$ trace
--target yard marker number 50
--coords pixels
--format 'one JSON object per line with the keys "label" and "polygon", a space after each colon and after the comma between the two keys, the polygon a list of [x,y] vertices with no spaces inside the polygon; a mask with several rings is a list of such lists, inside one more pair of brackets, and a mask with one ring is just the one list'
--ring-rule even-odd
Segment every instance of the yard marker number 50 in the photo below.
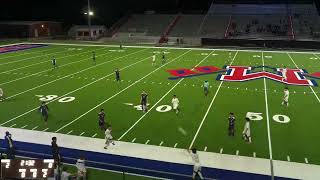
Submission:
{"label": "yard marker number 50", "polygon": [[[247,112],[246,117],[248,117],[250,120],[255,121],[259,121],[263,119],[262,114],[262,113],[251,112]],[[274,115],[273,118],[273,120],[279,123],[288,123],[290,122],[290,118],[288,116],[284,115]]]}

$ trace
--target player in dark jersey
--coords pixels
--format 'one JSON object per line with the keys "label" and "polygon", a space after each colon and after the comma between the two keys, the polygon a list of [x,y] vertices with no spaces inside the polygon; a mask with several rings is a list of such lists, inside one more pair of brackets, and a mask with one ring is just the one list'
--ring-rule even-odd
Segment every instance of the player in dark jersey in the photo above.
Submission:
{"label": "player in dark jersey", "polygon": [[120,44],[120,50],[122,50],[122,44]]}
{"label": "player in dark jersey", "polygon": [[96,56],[94,50],[92,53],[92,59],[95,64],[96,64]]}
{"label": "player in dark jersey", "polygon": [[148,94],[147,93],[143,91],[141,95],[141,106],[144,113],[147,112],[147,100]]}
{"label": "player in dark jersey", "polygon": [[106,117],[104,110],[105,109],[101,109],[99,113],[98,114],[99,122],[98,122],[100,129],[105,131],[106,130],[105,123],[105,115]]}
{"label": "player in dark jersey", "polygon": [[165,57],[165,53],[163,51],[162,56],[162,64],[164,64],[166,60]]}
{"label": "player in dark jersey", "polygon": [[57,62],[55,57],[53,57],[52,62],[51,60],[53,67],[53,69],[56,69],[57,67]]}
{"label": "player in dark jersey", "polygon": [[120,72],[118,68],[117,68],[115,72],[116,77],[116,81],[120,81]]}
{"label": "player in dark jersey", "polygon": [[229,124],[228,131],[228,135],[230,136],[234,136],[235,134],[235,118],[234,113],[231,112],[229,115],[228,120]]}
{"label": "player in dark jersey", "polygon": [[56,163],[59,165],[61,161],[61,157],[59,151],[59,146],[57,144],[57,139],[56,137],[52,137],[52,140],[51,145],[53,146],[51,146],[53,158],[55,160],[55,164]]}
{"label": "player in dark jersey", "polygon": [[49,109],[46,103],[44,102],[43,101],[39,108],[39,112],[40,111],[43,118],[46,124],[47,124],[48,117],[48,113]]}

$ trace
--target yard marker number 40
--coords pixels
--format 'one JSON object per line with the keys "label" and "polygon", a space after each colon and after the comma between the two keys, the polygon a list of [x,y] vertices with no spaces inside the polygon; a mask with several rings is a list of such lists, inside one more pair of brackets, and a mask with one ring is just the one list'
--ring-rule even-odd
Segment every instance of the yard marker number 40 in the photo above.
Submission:
{"label": "yard marker number 40", "polygon": [[[259,121],[263,119],[262,114],[262,113],[251,112],[247,112],[246,117],[248,117],[250,120],[255,121]],[[288,116],[284,115],[274,115],[273,118],[273,120],[279,123],[288,123],[290,122],[290,118]]]}

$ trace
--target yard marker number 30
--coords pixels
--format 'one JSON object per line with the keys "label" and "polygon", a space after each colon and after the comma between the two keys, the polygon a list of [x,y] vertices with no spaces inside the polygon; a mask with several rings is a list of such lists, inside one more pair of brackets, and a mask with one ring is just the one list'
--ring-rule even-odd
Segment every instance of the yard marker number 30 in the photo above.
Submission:
{"label": "yard marker number 30", "polygon": [[[255,121],[259,121],[263,119],[262,114],[262,113],[251,112],[247,112],[246,117],[248,117],[250,120]],[[279,123],[288,123],[290,122],[290,118],[288,116],[284,115],[274,115],[273,118],[273,120]]]}

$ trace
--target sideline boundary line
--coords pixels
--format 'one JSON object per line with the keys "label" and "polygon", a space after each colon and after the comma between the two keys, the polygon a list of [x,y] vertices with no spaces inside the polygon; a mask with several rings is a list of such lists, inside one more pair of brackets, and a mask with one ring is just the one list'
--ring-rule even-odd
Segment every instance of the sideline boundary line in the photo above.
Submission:
{"label": "sideline boundary line", "polygon": [[[257,50],[247,49],[249,50],[241,49],[243,50],[233,49],[215,48],[192,48],[174,47],[170,47],[162,46],[164,47],[150,46],[133,46],[127,45],[129,46],[124,46],[122,47],[135,48],[141,48],[160,49],[172,49],[191,50],[204,50],[213,51],[211,50],[220,51],[230,51],[249,52],[265,52],[284,53],[295,53],[314,54],[314,52],[304,51],[286,51],[270,50],[266,50],[260,49],[262,50]],[[27,43],[34,44],[43,44],[60,45],[64,45],[69,46],[67,45],[74,46],[97,46],[116,47],[120,47],[117,45],[99,44],[83,44],[65,43],[52,43],[48,42],[40,43],[34,43],[26,42],[27,45]]]}

